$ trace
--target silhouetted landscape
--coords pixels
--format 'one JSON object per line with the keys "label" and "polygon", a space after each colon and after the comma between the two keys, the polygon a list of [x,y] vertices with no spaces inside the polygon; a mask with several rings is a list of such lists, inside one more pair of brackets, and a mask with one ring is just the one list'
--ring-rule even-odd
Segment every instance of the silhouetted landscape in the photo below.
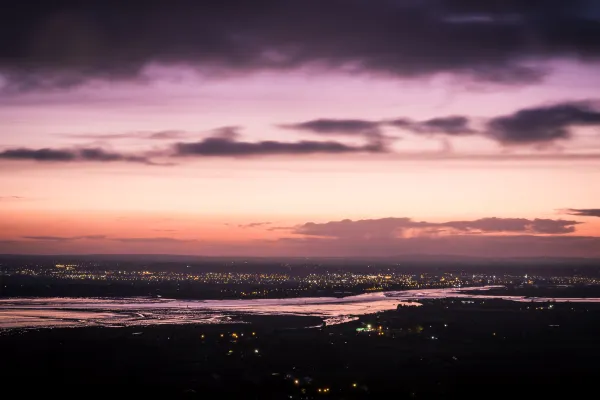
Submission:
{"label": "silhouetted landscape", "polygon": [[[519,304],[499,300],[464,304],[460,300],[450,301],[427,301],[420,307],[409,307],[361,317],[358,321],[320,328],[318,318],[273,316],[244,318],[245,324],[157,326],[106,328],[99,327],[3,331],[1,338],[3,389],[29,395],[39,394],[76,395],[91,388],[98,394],[111,395],[119,394],[179,397],[223,396],[253,398],[383,398],[392,393],[399,398],[448,398],[492,396],[528,395],[532,396],[583,395],[596,386],[596,362],[600,352],[597,336],[600,332],[599,306],[594,304],[558,304],[549,310],[549,303]],[[21,378],[26,377],[36,382],[35,387],[22,387]]]}
{"label": "silhouetted landscape", "polygon": [[[0,344],[5,392],[29,395],[76,395],[91,389],[98,395],[197,397],[319,399],[386,398],[391,392],[398,398],[472,398],[521,395],[539,396],[582,395],[595,387],[596,358],[600,355],[600,298],[599,269],[592,260],[542,262],[538,260],[492,262],[445,266],[436,262],[403,264],[380,260],[367,264],[357,259],[343,262],[312,260],[232,260],[224,259],[173,261],[111,257],[1,257]],[[36,381],[34,387],[22,387],[22,377]]]}

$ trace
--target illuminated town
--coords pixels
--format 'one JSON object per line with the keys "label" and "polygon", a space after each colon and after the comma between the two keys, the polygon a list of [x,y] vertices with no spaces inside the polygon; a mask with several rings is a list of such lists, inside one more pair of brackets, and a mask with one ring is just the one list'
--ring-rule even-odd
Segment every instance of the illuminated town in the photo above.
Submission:
{"label": "illuminated town", "polygon": [[39,265],[28,265],[0,264],[0,276],[16,278],[26,278],[46,280],[53,282],[93,282],[110,284],[157,285],[176,285],[178,291],[185,285],[189,287],[210,287],[229,297],[249,298],[301,296],[324,292],[330,295],[339,296],[358,293],[395,290],[475,287],[489,285],[505,285],[513,287],[535,287],[584,285],[596,285],[600,283],[600,278],[592,275],[579,275],[563,276],[555,274],[548,275],[520,274],[489,274],[465,272],[433,272],[410,273],[397,266],[385,267],[360,266],[343,268],[332,268],[308,266],[300,266],[284,268],[285,272],[260,272],[261,267],[248,267],[242,271],[233,269],[228,263],[220,267],[223,271],[204,271],[191,265],[179,265],[173,268],[140,265],[123,267],[117,264],[106,264],[79,262]]}

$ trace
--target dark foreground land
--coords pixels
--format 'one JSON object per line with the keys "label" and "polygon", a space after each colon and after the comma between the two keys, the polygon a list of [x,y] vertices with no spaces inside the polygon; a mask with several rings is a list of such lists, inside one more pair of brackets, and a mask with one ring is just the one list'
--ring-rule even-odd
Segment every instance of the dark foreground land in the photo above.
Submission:
{"label": "dark foreground land", "polygon": [[[249,317],[250,324],[161,326],[121,328],[82,328],[1,332],[0,337],[0,373],[3,398],[58,395],[63,396],[91,397],[180,398],[264,399],[459,398],[576,398],[596,391],[600,358],[600,306],[591,304],[551,304],[515,303],[498,300],[472,303],[456,300],[431,301],[420,307],[414,307],[362,317],[360,321],[323,328],[302,328],[318,324],[319,319],[310,317]],[[357,332],[357,328],[367,328],[371,331]]]}

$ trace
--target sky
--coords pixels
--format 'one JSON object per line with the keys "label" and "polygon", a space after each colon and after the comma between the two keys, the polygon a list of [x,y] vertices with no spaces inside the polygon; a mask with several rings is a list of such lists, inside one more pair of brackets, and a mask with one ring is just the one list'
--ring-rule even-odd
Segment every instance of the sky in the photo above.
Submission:
{"label": "sky", "polygon": [[600,8],[595,0],[500,0],[286,0],[154,1],[131,4],[113,0],[85,1],[19,1],[0,14],[0,253],[49,254],[181,254],[215,256],[365,257],[415,255],[453,255],[483,257],[600,257]]}

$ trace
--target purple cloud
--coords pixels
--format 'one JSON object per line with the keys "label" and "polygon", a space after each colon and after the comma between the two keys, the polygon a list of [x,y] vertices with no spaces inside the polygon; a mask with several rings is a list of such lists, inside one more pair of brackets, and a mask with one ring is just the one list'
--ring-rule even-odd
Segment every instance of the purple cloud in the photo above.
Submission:
{"label": "purple cloud", "polygon": [[271,222],[253,222],[255,223],[243,224],[238,225],[239,228],[245,228],[243,229],[249,228],[253,228],[260,227],[272,224]]}
{"label": "purple cloud", "polygon": [[600,217],[600,209],[570,209],[566,210],[567,214],[576,216],[593,217]]}
{"label": "purple cloud", "polygon": [[591,101],[585,102],[568,102],[547,106],[535,107],[520,110],[512,114],[491,119],[487,125],[489,135],[496,140],[507,145],[540,144],[549,143],[559,140],[571,139],[572,128],[580,126],[595,126],[600,127],[600,112]]}
{"label": "purple cloud", "polygon": [[580,223],[576,221],[543,219],[505,218],[486,218],[470,221],[453,221],[437,223],[421,221],[415,221],[409,218],[383,218],[381,219],[360,220],[354,221],[349,219],[324,223],[315,223],[311,222],[295,227],[293,233],[302,235],[338,238],[359,238],[371,240],[401,237],[403,233],[411,229],[420,230],[426,233],[438,234],[442,232],[455,233],[509,233],[532,234],[563,234],[575,232],[575,226]]}
{"label": "purple cloud", "polygon": [[222,0],[218,2],[179,1],[175,3],[152,2],[124,8],[121,0],[105,0],[101,4],[94,2],[53,2],[39,8],[18,3],[5,9],[0,16],[3,37],[12,39],[0,42],[0,72],[7,77],[9,90],[28,90],[43,87],[63,87],[76,85],[91,79],[136,79],[148,64],[184,65],[205,69],[215,68],[238,72],[293,69],[309,65],[334,70],[407,77],[451,73],[483,80],[505,83],[527,83],[539,80],[545,71],[523,60],[574,59],[590,63],[600,57],[600,32],[597,9],[584,0],[569,0],[481,2],[444,0],[426,1],[253,0]]}
{"label": "purple cloud", "polygon": [[50,149],[52,148],[33,149],[25,148],[17,148],[15,149],[8,149],[0,152],[0,159],[16,161],[58,162],[128,162],[148,164],[153,164],[150,160],[144,156],[136,155],[130,155],[109,151],[99,148]]}
{"label": "purple cloud", "polygon": [[388,150],[380,143],[369,144],[362,146],[353,146],[333,141],[308,141],[306,140],[294,142],[265,141],[251,142],[240,141],[233,139],[218,137],[211,137],[198,142],[182,143],[178,143],[174,145],[175,156],[184,157],[243,157],[281,155],[337,154],[352,153],[382,153]]}

